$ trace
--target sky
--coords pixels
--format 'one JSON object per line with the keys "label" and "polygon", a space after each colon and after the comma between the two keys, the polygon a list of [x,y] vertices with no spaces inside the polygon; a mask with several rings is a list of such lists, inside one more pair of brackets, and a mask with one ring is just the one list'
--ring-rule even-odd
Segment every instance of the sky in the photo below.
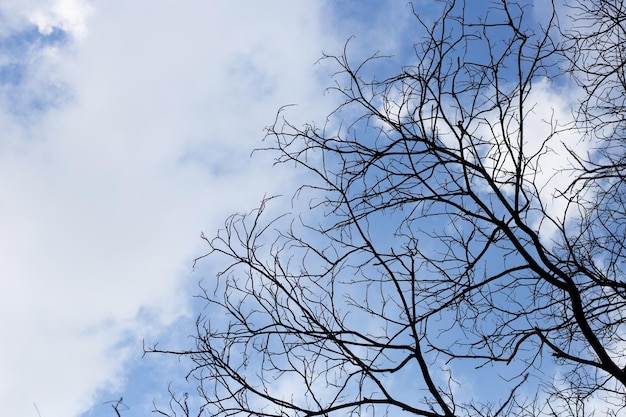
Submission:
{"label": "sky", "polygon": [[3,0],[0,4],[0,238],[0,333],[0,400],[3,416],[42,417],[112,416],[111,402],[123,395],[127,416],[150,414],[152,400],[165,395],[169,381],[182,371],[176,361],[142,356],[142,341],[167,341],[190,334],[184,323],[193,323],[195,285],[211,273],[210,264],[192,271],[193,259],[205,252],[199,233],[214,234],[229,213],[254,209],[263,196],[284,193],[297,183],[297,176],[273,167],[270,156],[250,153],[263,144],[264,127],[272,123],[280,106],[290,104],[289,115],[296,122],[323,118],[332,108],[334,99],[324,92],[331,83],[331,70],[316,62],[323,52],[339,54],[348,36],[357,36],[350,46],[356,57],[382,48],[391,52],[407,17],[405,5],[385,8],[385,2],[341,2],[150,0]]}
{"label": "sky", "polygon": [[[250,152],[263,145],[264,128],[272,123],[280,106],[292,104],[287,113],[293,124],[323,120],[336,104],[336,97],[326,93],[334,69],[317,60],[325,53],[339,53],[350,36],[350,53],[357,60],[377,52],[402,55],[412,44],[406,42],[412,16],[404,1],[333,1],[103,0],[2,0],[0,8],[0,272],[0,399],[3,415],[29,417],[113,417],[111,405],[124,396],[124,416],[150,415],[153,400],[163,405],[170,381],[183,381],[186,370],[175,358],[143,356],[142,343],[185,344],[200,305],[193,299],[199,280],[210,279],[219,266],[204,262],[194,270],[192,261],[207,249],[199,233],[214,234],[230,213],[253,210],[266,195],[291,194],[302,178],[286,166],[273,166],[271,155]],[[538,117],[560,109],[563,95],[542,84],[537,90]],[[419,12],[428,15],[432,2],[417,2]]]}

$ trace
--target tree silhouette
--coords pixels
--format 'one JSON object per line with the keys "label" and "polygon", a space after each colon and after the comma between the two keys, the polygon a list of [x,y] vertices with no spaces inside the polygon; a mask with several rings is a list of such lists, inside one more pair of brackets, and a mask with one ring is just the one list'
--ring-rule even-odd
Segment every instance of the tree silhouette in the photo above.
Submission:
{"label": "tree silhouette", "polygon": [[[189,374],[198,380],[199,415],[309,416],[370,415],[466,416],[533,415],[616,415],[625,408],[626,362],[624,351],[626,205],[624,135],[626,7],[618,0],[581,1],[565,9],[542,2],[544,19],[537,23],[528,3],[501,0],[483,10],[473,4],[451,0],[442,2],[441,16],[432,24],[411,9],[422,36],[414,46],[414,58],[382,81],[375,76],[379,63],[391,61],[377,55],[355,65],[349,60],[348,45],[341,56],[324,56],[339,68],[332,91],[344,99],[323,125],[297,126],[286,121],[284,108],[267,132],[278,164],[294,164],[307,178],[294,197],[294,213],[277,214],[272,211],[273,197],[248,215],[232,215],[215,238],[206,238],[210,258],[227,264],[215,283],[202,290],[207,312],[198,318],[194,346],[185,350],[147,349],[187,357],[195,363]],[[187,398],[173,396],[175,405],[162,415],[190,415]]]}

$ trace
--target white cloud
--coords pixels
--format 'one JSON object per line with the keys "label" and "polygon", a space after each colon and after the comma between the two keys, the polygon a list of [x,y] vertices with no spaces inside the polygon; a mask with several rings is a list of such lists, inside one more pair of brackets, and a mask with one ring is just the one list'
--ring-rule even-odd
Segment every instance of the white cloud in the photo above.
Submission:
{"label": "white cloud", "polygon": [[313,64],[324,48],[333,48],[333,41],[322,32],[318,7],[290,2],[231,4],[227,2],[110,1],[92,5],[75,1],[3,2],[2,11],[16,32],[34,23],[44,36],[54,27],[69,33],[72,43],[24,51],[26,80],[10,88],[21,95],[23,110],[46,90],[52,97],[37,112],[15,112],[16,105],[6,91],[0,94],[0,121],[3,134],[0,144],[0,261],[3,277],[0,283],[0,328],[4,341],[0,351],[0,402],[6,415],[23,416],[36,415],[35,402],[43,417],[76,416],[92,404],[96,390],[121,384],[125,360],[136,353],[138,339],[155,335],[158,330],[188,312],[189,273],[192,258],[205,250],[197,236],[202,229],[212,233],[230,211],[251,209],[265,193],[277,192],[290,181],[262,157],[251,160],[248,153],[257,145],[280,104],[303,103],[293,110],[313,118],[327,112],[318,75]]}
{"label": "white cloud", "polygon": [[[535,206],[540,201],[543,207],[542,212],[558,223],[573,220],[577,213],[567,210],[567,199],[560,194],[566,191],[572,180],[573,164],[572,157],[567,149],[575,149],[578,153],[583,155],[590,151],[594,145],[591,141],[583,141],[578,130],[574,128],[574,114],[578,101],[579,90],[570,86],[555,86],[547,79],[538,79],[525,100],[523,132],[519,128],[519,114],[512,114],[505,122],[509,139],[515,146],[515,153],[518,149],[517,142],[522,139],[524,155],[529,161],[525,174],[528,188],[532,184],[537,190],[539,199],[534,201]],[[502,145],[500,149],[493,147],[485,159],[486,163],[498,160],[501,165],[499,171],[503,178],[515,172],[514,161],[516,154],[506,153]],[[557,237],[557,225],[545,220],[545,215],[538,213],[535,219],[530,218],[531,226],[540,231],[542,238],[546,243]],[[500,144],[504,143],[500,134],[498,117],[494,114],[491,128],[484,124],[479,126],[475,136],[496,139]],[[503,191],[513,193],[512,184]],[[499,156],[499,151],[506,154],[506,159]]]}
{"label": "white cloud", "polygon": [[86,20],[91,13],[92,9],[91,2],[86,0],[4,0],[1,5],[2,15],[4,25],[0,30],[0,34],[5,34],[23,26],[27,23],[37,26],[38,30],[45,35],[50,34],[54,28],[61,29],[71,35],[69,36],[81,37],[86,34]]}
{"label": "white cloud", "polygon": [[92,9],[89,3],[83,0],[57,0],[55,1],[50,1],[50,6],[45,9],[36,9],[30,12],[28,17],[30,21],[36,25],[41,33],[45,35],[50,34],[55,27],[69,33],[74,36],[81,37],[86,34],[86,29],[85,20],[89,15]]}

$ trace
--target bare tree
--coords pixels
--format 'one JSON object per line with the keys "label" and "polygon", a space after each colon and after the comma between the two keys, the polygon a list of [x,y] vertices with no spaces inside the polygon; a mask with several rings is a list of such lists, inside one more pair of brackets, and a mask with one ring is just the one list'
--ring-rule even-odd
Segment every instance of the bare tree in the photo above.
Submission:
{"label": "bare tree", "polygon": [[[248,215],[233,215],[214,239],[206,238],[211,258],[229,263],[215,283],[203,291],[208,313],[198,318],[194,346],[187,350],[147,349],[188,357],[195,364],[189,375],[199,381],[198,393],[205,415],[304,416],[358,415],[489,416],[618,414],[626,405],[624,318],[626,312],[624,168],[624,47],[625,7],[617,0],[595,0],[564,9],[542,2],[547,19],[536,22],[526,2],[497,1],[483,11],[461,1],[447,0],[435,23],[423,21],[414,9],[415,21],[424,35],[414,46],[415,58],[383,81],[372,75],[382,55],[353,66],[346,48],[342,56],[325,56],[339,67],[333,91],[345,99],[323,125],[296,126],[285,121],[282,110],[268,133],[278,163],[295,163],[310,179],[297,192],[294,201],[309,203],[294,214],[270,215],[272,198]],[[559,121],[556,109],[547,112],[539,99],[544,88],[559,89],[578,99],[570,117]],[[184,415],[189,415],[186,397],[176,402]]]}

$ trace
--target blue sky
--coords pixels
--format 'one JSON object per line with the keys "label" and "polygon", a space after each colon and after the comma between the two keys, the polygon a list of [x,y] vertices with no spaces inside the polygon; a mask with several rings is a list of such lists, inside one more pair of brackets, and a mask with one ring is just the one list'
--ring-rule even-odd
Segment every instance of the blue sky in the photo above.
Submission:
{"label": "blue sky", "polygon": [[[315,63],[322,53],[340,53],[348,36],[356,36],[349,46],[356,60],[379,50],[385,54],[401,54],[410,46],[411,14],[404,1],[253,2],[166,0],[5,0],[0,5],[0,199],[2,230],[0,237],[0,328],[4,342],[0,348],[0,400],[5,416],[96,417],[113,415],[109,402],[123,396],[129,408],[123,416],[148,415],[153,400],[165,400],[167,385],[187,371],[177,360],[151,356],[142,359],[142,340],[180,343],[191,332],[196,308],[192,296],[200,279],[209,279],[218,266],[203,264],[193,273],[192,260],[204,251],[200,231],[213,235],[228,214],[253,209],[264,195],[289,194],[301,177],[283,167],[273,167],[269,155],[249,153],[262,144],[263,128],[272,123],[279,106],[296,103],[288,112],[293,123],[324,119],[337,98],[323,92],[331,83],[331,67]],[[558,96],[547,88],[537,90],[547,108],[559,108]],[[427,16],[432,10],[431,2],[414,3]]]}
{"label": "blue sky", "polygon": [[175,1],[6,0],[0,4],[0,204],[3,231],[0,237],[0,328],[5,342],[0,349],[0,400],[5,415],[42,417],[109,416],[113,413],[105,402],[123,394],[130,408],[126,415],[148,415],[152,399],[162,394],[176,373],[163,358],[141,359],[141,339],[167,341],[172,334],[184,338],[193,317],[192,298],[197,282],[211,272],[210,265],[192,273],[192,259],[204,252],[199,232],[213,233],[231,212],[251,210],[263,196],[290,190],[297,177],[272,167],[269,156],[250,157],[250,151],[261,144],[264,127],[271,123],[280,105],[298,103],[289,111],[293,121],[320,120],[333,107],[333,98],[323,94],[331,79],[326,66],[314,64],[323,52],[339,52],[348,35],[358,36],[352,46],[356,57],[375,49],[393,49],[395,31],[390,24],[406,7],[384,7],[384,2],[370,2],[371,12],[352,15],[353,3],[273,1],[269,2]]}

